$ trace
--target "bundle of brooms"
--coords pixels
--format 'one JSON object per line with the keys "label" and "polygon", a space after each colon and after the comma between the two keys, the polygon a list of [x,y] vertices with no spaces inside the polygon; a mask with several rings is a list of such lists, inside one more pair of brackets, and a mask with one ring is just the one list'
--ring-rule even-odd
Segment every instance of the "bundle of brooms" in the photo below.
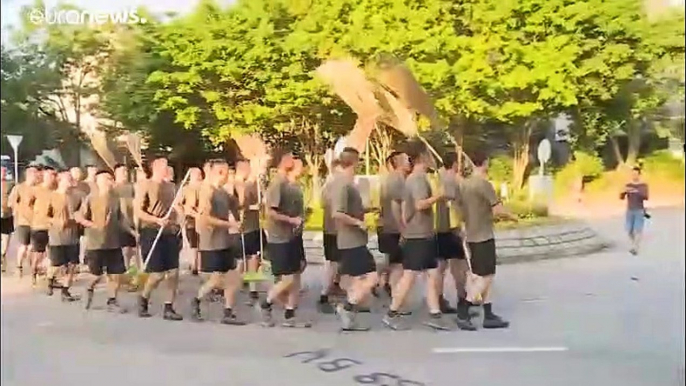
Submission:
{"label": "bundle of brooms", "polygon": [[[262,176],[270,159],[269,148],[259,136],[255,134],[240,134],[234,138],[243,158],[249,161],[251,169],[257,184],[258,202],[260,224],[259,228],[260,236],[259,266],[256,272],[252,272],[248,270],[247,258],[243,252],[244,271],[242,274],[243,281],[248,283],[253,282],[271,281],[273,278],[271,271],[271,265],[269,261],[265,259],[262,232],[263,205],[261,205],[262,201]],[[243,235],[241,235],[241,241],[243,245],[242,251],[245,251]],[[243,218],[243,212],[240,217]]]}
{"label": "bundle of brooms", "polygon": [[[442,162],[440,155],[419,133],[417,123],[418,114],[426,117],[435,129],[443,126],[429,97],[408,68],[400,61],[393,57],[386,56],[369,67],[369,77],[353,59],[339,59],[327,61],[317,69],[317,75],[357,114],[357,122],[346,139],[346,145],[353,147],[362,152],[371,133],[377,123],[382,123],[398,131],[407,137],[420,139],[437,159]],[[471,162],[452,138],[457,153]]]}
{"label": "bundle of brooms", "polygon": [[[132,292],[136,292],[142,289],[148,278],[148,274],[140,270],[142,267],[142,257],[139,250],[136,255],[136,264],[131,264],[127,270],[124,280],[124,284],[128,286],[128,290]],[[130,132],[126,135],[124,139],[126,147],[134,161],[140,169],[143,169],[142,144],[142,139],[139,134]],[[137,240],[138,242],[138,235],[136,235]]]}

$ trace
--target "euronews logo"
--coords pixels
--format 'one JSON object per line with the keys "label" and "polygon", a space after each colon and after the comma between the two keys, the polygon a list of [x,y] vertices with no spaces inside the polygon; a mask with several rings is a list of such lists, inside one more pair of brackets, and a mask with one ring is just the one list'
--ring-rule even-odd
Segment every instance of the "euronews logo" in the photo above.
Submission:
{"label": "euronews logo", "polygon": [[29,11],[29,19],[31,23],[37,25],[46,24],[50,25],[59,24],[77,24],[81,25],[86,24],[91,24],[102,25],[107,23],[120,24],[144,24],[148,21],[139,15],[137,10],[133,9],[128,9],[117,11],[93,11],[71,10],[52,10],[35,8]]}

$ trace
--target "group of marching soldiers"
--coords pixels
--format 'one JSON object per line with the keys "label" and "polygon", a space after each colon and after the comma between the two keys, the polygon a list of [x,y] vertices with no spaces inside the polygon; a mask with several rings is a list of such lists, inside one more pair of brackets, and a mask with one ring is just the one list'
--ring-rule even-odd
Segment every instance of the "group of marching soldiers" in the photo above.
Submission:
{"label": "group of marching soldiers", "polygon": [[[127,312],[117,301],[128,268],[133,264],[148,273],[138,296],[138,316],[150,318],[149,299],[160,283],[165,283],[163,319],[183,320],[174,308],[178,291],[180,255],[184,239],[192,257],[191,270],[205,279],[191,301],[191,319],[203,320],[202,304],[219,291],[224,304],[222,323],[232,325],[247,324],[234,310],[238,291],[247,284],[250,301],[258,312],[262,326],[274,326],[273,307],[276,303],[284,309],[283,327],[309,327],[311,323],[296,317],[306,263],[303,232],[307,214],[304,195],[298,181],[304,167],[290,151],[276,151],[270,156],[275,171],[264,193],[260,187],[262,172],[243,159],[231,166],[223,159],[208,160],[202,168],[190,168],[179,193],[166,158],[153,158],[147,171],[137,168],[136,183],[129,182],[129,168],[117,164],[112,171],[89,167],[83,181],[80,168],[60,172],[48,167],[28,166],[25,180],[9,190],[2,168],[2,248],[3,266],[11,233],[19,245],[16,259],[19,276],[28,267],[34,284],[46,254],[49,259],[47,294],[59,289],[64,302],[81,299],[69,291],[80,264],[86,265],[91,276],[86,287],[86,309],[91,307],[96,286],[106,278],[108,311]],[[369,228],[364,216],[369,211],[354,177],[361,157],[356,149],[346,147],[333,162],[322,193],[324,214],[323,247],[327,265],[318,308],[321,313],[337,313],[344,331],[368,331],[355,317],[378,295],[377,288],[385,288],[392,300],[382,322],[393,330],[407,329],[405,301],[421,273],[426,273],[425,299],[430,313],[424,324],[438,330],[451,330],[453,325],[463,330],[475,330],[474,307],[483,306],[483,328],[506,328],[509,323],[493,313],[490,294],[496,263],[493,216],[508,216],[486,176],[488,161],[484,155],[472,155],[473,171],[463,178],[456,153],[447,153],[435,184],[429,176],[431,160],[423,144],[410,142],[402,152],[395,152],[386,160],[389,171],[383,178],[378,233],[379,251],[385,254],[385,262],[380,265],[367,248]],[[261,300],[255,282],[243,283],[243,272],[257,272],[264,258],[268,258],[275,281]],[[442,295],[446,271],[453,277],[457,295],[456,308]],[[456,314],[455,324],[448,323],[444,314]],[[334,294],[343,291],[345,299],[336,303]],[[267,221],[263,230],[260,221],[262,211]]]}

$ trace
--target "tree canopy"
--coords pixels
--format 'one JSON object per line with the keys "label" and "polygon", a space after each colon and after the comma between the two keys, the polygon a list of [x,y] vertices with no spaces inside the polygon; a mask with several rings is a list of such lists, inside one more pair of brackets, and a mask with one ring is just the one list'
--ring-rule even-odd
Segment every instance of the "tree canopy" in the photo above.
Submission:
{"label": "tree canopy", "polygon": [[[38,127],[69,126],[79,131],[79,121],[63,116],[58,102],[68,97],[77,112],[93,94],[98,98],[92,113],[114,123],[107,130],[142,132],[155,149],[173,149],[180,159],[195,160],[207,152],[225,150],[238,133],[258,133],[269,143],[291,143],[315,170],[322,166],[324,151],[354,126],[355,113],[315,76],[315,69],[329,58],[352,57],[370,73],[378,59],[388,56],[404,61],[433,100],[445,127],[420,126],[424,131],[446,130],[448,135],[478,137],[488,129],[504,140],[515,159],[515,185],[521,186],[529,163],[531,135],[548,126],[551,119],[564,111],[575,118],[573,138],[577,146],[592,149],[623,134],[629,137],[628,163],[635,159],[646,123],[663,115],[668,102],[683,102],[684,10],[676,10],[657,21],[647,18],[640,0],[465,0],[461,1],[439,0],[239,0],[227,8],[205,0],[192,13],[162,18],[146,13],[147,24],[86,26],[56,25],[41,27],[23,25],[13,49],[3,48],[3,129],[26,132]],[[84,86],[73,74],[91,74],[98,82]],[[388,138],[388,128],[380,124],[372,138]]]}

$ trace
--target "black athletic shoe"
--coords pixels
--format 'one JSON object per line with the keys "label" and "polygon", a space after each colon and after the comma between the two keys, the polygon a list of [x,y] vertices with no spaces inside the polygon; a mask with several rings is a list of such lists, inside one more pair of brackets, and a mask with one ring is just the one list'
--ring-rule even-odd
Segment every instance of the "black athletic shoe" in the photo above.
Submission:
{"label": "black athletic shoe", "polygon": [[448,331],[452,330],[452,329],[445,320],[442,315],[431,315],[428,319],[423,322],[423,324],[436,330],[443,331]]}
{"label": "black athletic shoe", "polygon": [[191,299],[191,320],[196,321],[203,321],[203,319],[201,315],[201,311],[200,307],[201,303],[200,299],[196,298],[192,298],[194,299]]}
{"label": "black athletic shoe", "polygon": [[199,271],[197,269],[193,269],[192,268],[191,273],[193,276],[197,276],[199,275]]}
{"label": "black athletic shoe", "polygon": [[472,323],[471,319],[468,317],[465,318],[458,315],[455,321],[458,328],[463,331],[475,331],[477,330],[476,326]]}
{"label": "black athletic shoe", "polygon": [[237,317],[233,311],[229,309],[224,309],[224,315],[221,321],[222,324],[239,326],[246,325],[246,322],[239,319]]}
{"label": "black athletic shoe", "polygon": [[163,312],[163,318],[164,320],[177,321],[181,321],[184,319],[183,318],[180,314],[176,313],[171,304],[165,304],[165,308]]}
{"label": "black athletic shoe", "polygon": [[260,325],[264,327],[274,327],[275,324],[273,320],[272,311],[271,307],[266,307],[258,302],[255,307],[259,314],[260,318]]}
{"label": "black athletic shoe", "polygon": [[61,300],[64,302],[74,302],[80,300],[80,297],[77,295],[72,295],[67,287],[62,287],[61,294]]}
{"label": "black athletic shoe", "polygon": [[118,299],[108,299],[107,304],[107,311],[112,313],[116,313],[123,314],[128,312],[125,308],[121,307],[117,300]]}
{"label": "black athletic shoe", "polygon": [[500,317],[494,314],[484,317],[483,326],[483,328],[488,329],[501,329],[508,328],[509,326],[509,322],[504,320]]}
{"label": "black athletic shoe", "polygon": [[18,275],[20,279],[23,278],[23,268],[22,266],[18,266]]}
{"label": "black athletic shoe", "polygon": [[401,331],[411,329],[405,323],[402,317],[398,314],[393,316],[386,314],[382,320],[384,324],[389,328],[396,331]]}
{"label": "black athletic shoe", "polygon": [[323,314],[332,314],[336,313],[334,308],[328,301],[326,302],[319,301],[317,304],[318,311]]}
{"label": "black athletic shoe", "polygon": [[87,291],[86,300],[85,309],[88,310],[90,309],[93,301],[94,293],[94,289],[88,289]]}
{"label": "black athletic shoe", "polygon": [[138,316],[142,318],[148,318],[152,316],[149,311],[148,309],[149,307],[149,303],[148,299],[144,298],[143,296],[139,296],[138,303]]}
{"label": "black athletic shoe", "polygon": [[56,279],[53,277],[48,280],[47,286],[47,290],[46,292],[47,296],[53,296],[55,287]]}
{"label": "black athletic shoe", "polygon": [[440,298],[440,309],[442,314],[455,314],[457,313],[457,309],[450,306],[449,302],[444,298]]}

